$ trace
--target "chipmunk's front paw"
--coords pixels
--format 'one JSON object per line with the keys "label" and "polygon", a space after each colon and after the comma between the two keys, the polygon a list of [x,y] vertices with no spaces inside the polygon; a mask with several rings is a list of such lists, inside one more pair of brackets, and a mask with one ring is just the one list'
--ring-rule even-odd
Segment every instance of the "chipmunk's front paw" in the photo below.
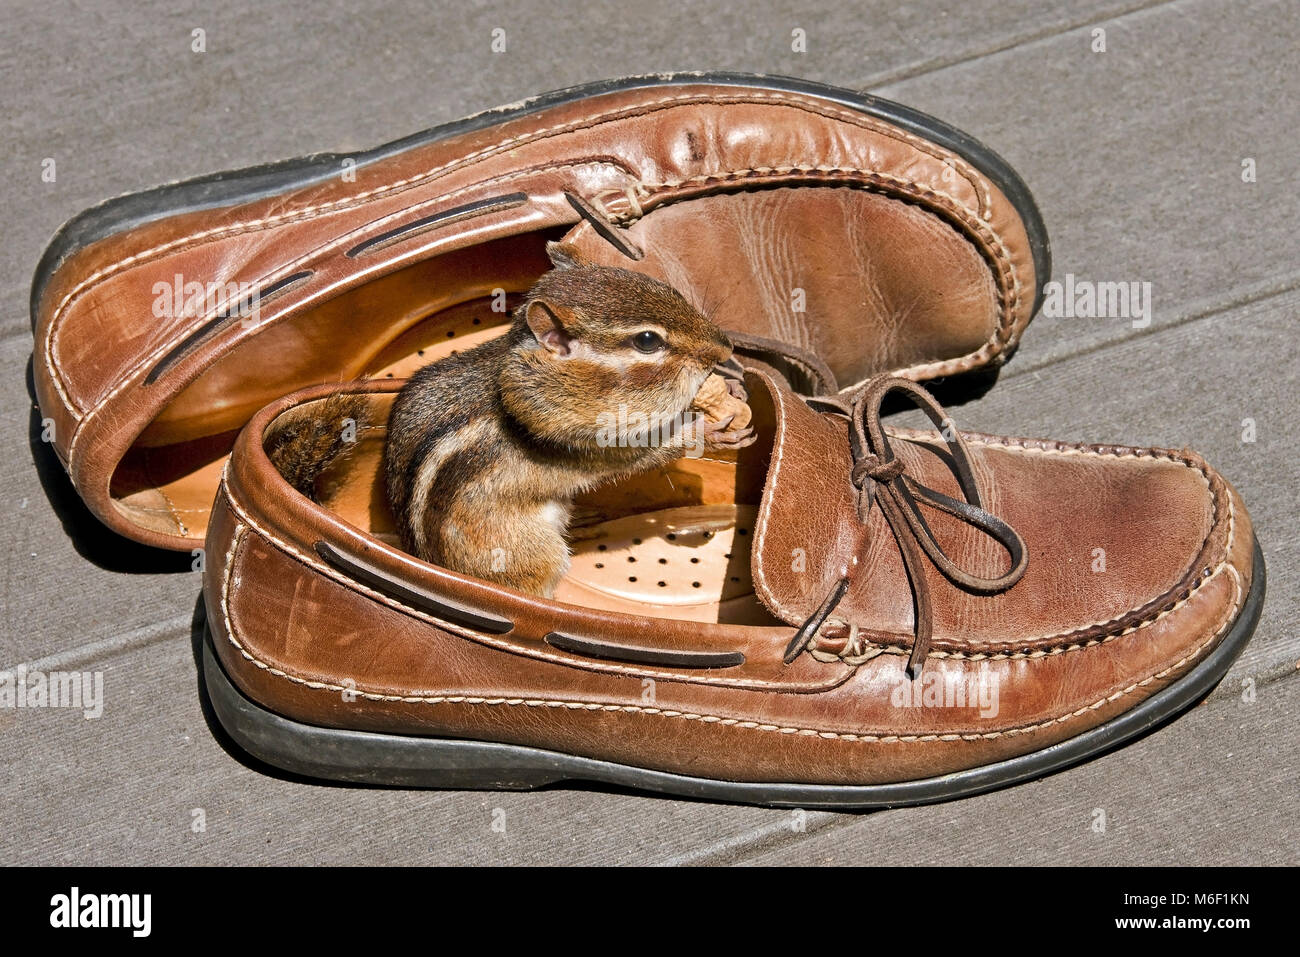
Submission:
{"label": "chipmunk's front paw", "polygon": [[751,412],[747,404],[747,396],[742,383],[734,378],[725,378],[715,373],[710,375],[699,391],[692,405],[697,414],[697,433],[703,444],[704,451],[736,450],[752,445],[756,437],[750,425]]}
{"label": "chipmunk's front paw", "polygon": [[700,434],[704,442],[706,451],[725,450],[738,450],[753,444],[757,437],[753,429],[748,425],[735,427],[736,416],[732,414],[721,420],[702,419],[700,423]]}

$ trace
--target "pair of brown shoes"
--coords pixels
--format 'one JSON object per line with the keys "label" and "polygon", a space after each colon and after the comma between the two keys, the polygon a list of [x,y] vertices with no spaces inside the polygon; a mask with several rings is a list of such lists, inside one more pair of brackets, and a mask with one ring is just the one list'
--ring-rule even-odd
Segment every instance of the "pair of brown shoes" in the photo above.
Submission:
{"label": "pair of brown shoes", "polygon": [[[1264,596],[1264,565],[1237,492],[1195,453],[958,433],[919,382],[942,377],[952,395],[988,385],[1032,318],[1050,267],[1046,234],[1026,187],[1005,163],[967,135],[899,105],[799,80],[721,74],[626,79],[556,93],[353,156],[326,155],[192,181],[112,200],[62,228],[39,265],[33,293],[36,392],[60,457],[91,510],[122,535],[169,549],[205,548],[206,682],[219,720],[247,751],[285,769],[334,779],[447,787],[527,787],[577,778],[725,800],[809,807],[869,807],[951,798],[1039,775],[1124,741],[1198,700],[1223,676],[1248,639]],[[404,376],[438,357],[500,333],[512,304],[549,268],[545,243],[562,238],[586,258],[661,278],[704,305],[738,345],[759,441],[740,452],[690,460],[591,494],[584,503],[601,517],[574,536],[572,566],[553,600],[537,598],[419,561],[397,547],[382,485],[383,422]],[[319,503],[295,491],[269,462],[264,439],[278,417],[343,389],[364,395],[375,414]],[[919,405],[940,432],[888,428],[880,416],[900,402]]]}

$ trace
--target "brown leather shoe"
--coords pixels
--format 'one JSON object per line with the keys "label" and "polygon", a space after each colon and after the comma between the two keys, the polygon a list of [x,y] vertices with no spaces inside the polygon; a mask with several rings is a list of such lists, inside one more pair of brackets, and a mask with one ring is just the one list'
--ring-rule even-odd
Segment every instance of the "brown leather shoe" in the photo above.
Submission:
{"label": "brown leather shoe", "polygon": [[749,353],[765,355],[808,393],[835,393],[884,370],[921,380],[998,365],[1014,350],[1049,271],[1047,238],[1025,185],[1003,161],[969,137],[929,117],[885,101],[803,81],[730,73],[633,78],[567,90],[442,127],[356,156],[327,155],[199,179],[113,200],[81,215],[60,230],[38,267],[32,295],[35,388],[57,452],[90,509],[117,532],[157,546],[190,549],[202,541],[218,476],[237,431],[265,404],[306,385],[361,376],[400,377],[443,352],[480,340],[548,266],[543,244],[566,235],[589,257],[664,277],[700,301]]}
{"label": "brown leather shoe", "polygon": [[[326,386],[285,398],[258,413],[235,445],[208,530],[205,593],[211,636],[204,673],[218,717],[239,744],[275,766],[327,778],[444,787],[530,787],[573,778],[711,798],[792,806],[867,807],[949,798],[1039,775],[1114,745],[1193,703],[1221,678],[1250,635],[1264,595],[1264,570],[1246,510],[1234,489],[1194,453],[957,434],[923,390],[904,380],[876,378],[847,406],[797,397],[779,377],[755,369],[746,380],[760,440],[731,462],[688,460],[604,498],[605,520],[584,530],[555,601],[531,597],[420,562],[396,548],[378,484],[383,428],[368,431],[322,506],[298,494],[273,470],[262,445],[268,428],[284,410],[328,395]],[[913,400],[950,436],[881,427],[878,406],[892,392]],[[366,386],[381,423],[398,383]]]}

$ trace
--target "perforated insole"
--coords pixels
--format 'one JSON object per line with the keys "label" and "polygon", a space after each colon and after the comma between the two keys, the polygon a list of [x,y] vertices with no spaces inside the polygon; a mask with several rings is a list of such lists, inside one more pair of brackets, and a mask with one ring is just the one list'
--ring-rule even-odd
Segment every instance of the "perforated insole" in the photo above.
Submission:
{"label": "perforated insole", "polygon": [[770,617],[755,596],[750,570],[750,549],[756,506],[732,504],[676,507],[617,518],[572,531],[572,565],[557,590],[555,598],[587,607],[699,621],[767,621]]}

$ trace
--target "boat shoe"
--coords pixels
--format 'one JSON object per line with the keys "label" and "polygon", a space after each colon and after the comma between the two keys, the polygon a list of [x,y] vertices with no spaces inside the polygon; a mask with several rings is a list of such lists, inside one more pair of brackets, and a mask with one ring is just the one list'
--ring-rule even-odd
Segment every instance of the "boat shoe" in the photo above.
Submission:
{"label": "boat shoe", "polygon": [[[926,391],[906,378],[875,376],[849,399],[806,399],[756,363],[746,379],[758,442],[739,452],[687,461],[620,483],[584,503],[602,514],[574,533],[572,566],[552,599],[537,598],[420,561],[399,549],[381,487],[382,424],[366,429],[318,504],[289,487],[266,456],[266,435],[285,411],[321,402],[335,387],[320,386],[276,401],[255,416],[234,445],[207,533],[205,678],[216,715],[243,749],[278,767],[321,778],[453,788],[526,788],[566,780],[587,780],[696,797],[802,807],[872,807],[950,798],[1036,776],[1109,748],[1192,704],[1221,678],[1250,635],[1264,595],[1264,569],[1247,512],[1234,488],[1194,452],[1065,443],[959,432]],[[885,400],[912,402],[931,418],[939,432],[885,428],[879,410]],[[383,424],[400,382],[355,385]]]}
{"label": "boat shoe", "polygon": [[362,377],[401,378],[420,365],[499,331],[519,297],[549,266],[544,244],[564,237],[587,259],[650,273],[680,288],[730,333],[741,352],[767,359],[805,394],[847,393],[885,370],[919,380],[996,367],[1015,349],[1050,270],[1046,235],[1028,190],[1006,163],[964,133],[898,104],[800,80],[739,74],[677,74],[623,79],[570,89],[488,112],[355,155],[327,154],[193,180],[111,200],[75,218],[59,231],[38,266],[32,290],[35,389],[46,434],[90,510],[117,532],[154,546],[190,550],[202,542],[218,477],[237,433],[259,408],[301,387]]}

